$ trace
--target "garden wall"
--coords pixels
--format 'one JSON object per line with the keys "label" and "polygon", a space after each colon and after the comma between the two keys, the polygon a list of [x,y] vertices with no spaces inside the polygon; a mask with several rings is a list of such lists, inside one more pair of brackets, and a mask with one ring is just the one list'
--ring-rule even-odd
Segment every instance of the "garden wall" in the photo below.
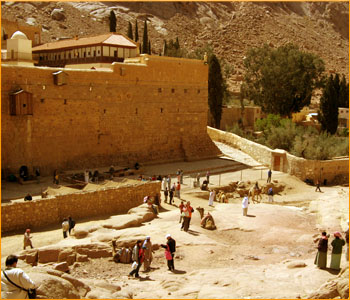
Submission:
{"label": "garden wall", "polygon": [[151,182],[141,182],[133,185],[90,192],[77,191],[77,193],[65,195],[60,195],[53,197],[30,201],[1,204],[1,232],[6,232],[30,228],[40,228],[49,225],[60,224],[65,217],[72,216],[72,218],[78,220],[83,218],[112,215],[125,213],[130,209],[143,203],[143,198],[147,195],[154,196],[160,193],[161,184],[158,180]]}
{"label": "garden wall", "polygon": [[237,148],[246,153],[259,162],[273,170],[281,171],[296,176],[302,180],[309,179],[315,180],[318,179],[323,182],[326,179],[328,183],[337,184],[344,183],[348,183],[349,179],[349,158],[344,158],[328,160],[309,160],[292,155],[285,151],[277,149],[273,150],[267,147],[241,137],[235,134],[208,127],[208,133],[212,140],[221,142]]}

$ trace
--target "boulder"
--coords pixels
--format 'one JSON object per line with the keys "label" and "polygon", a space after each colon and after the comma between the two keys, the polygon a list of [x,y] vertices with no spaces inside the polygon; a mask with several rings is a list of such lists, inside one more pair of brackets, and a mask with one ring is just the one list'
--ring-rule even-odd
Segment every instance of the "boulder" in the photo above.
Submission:
{"label": "boulder", "polygon": [[38,249],[38,262],[41,263],[56,262],[58,261],[58,257],[61,250],[61,248],[48,246],[49,247],[43,247]]}
{"label": "boulder", "polygon": [[89,257],[86,255],[77,254],[76,257],[76,262],[85,262],[89,261]]}
{"label": "boulder", "polygon": [[88,292],[92,290],[91,289],[88,285],[81,281],[75,278],[68,274],[64,273],[61,277],[66,280],[70,282],[75,288],[77,290],[81,297],[85,297]]}
{"label": "boulder", "polygon": [[34,249],[30,251],[29,251],[25,257],[25,261],[27,264],[31,264],[33,266],[37,265],[38,259],[38,251],[36,248],[34,251]]}
{"label": "boulder", "polygon": [[104,280],[95,280],[94,284],[95,286],[96,287],[101,288],[107,290],[112,293],[113,293],[117,292],[121,290],[121,287],[118,285],[110,283]]}
{"label": "boulder", "polygon": [[65,18],[64,10],[62,9],[56,9],[58,8],[52,10],[54,11],[51,12],[51,16],[53,20],[60,21],[61,21],[65,20],[66,16]]}
{"label": "boulder", "polygon": [[78,245],[73,247],[77,254],[83,255],[87,255],[90,258],[112,257],[112,251],[111,247],[107,244],[101,243],[92,243],[88,244]]}
{"label": "boulder", "polygon": [[36,283],[37,289],[37,298],[58,299],[77,299],[81,297],[78,292],[70,282],[60,277],[51,275],[47,273],[38,273],[30,272],[29,277]]}
{"label": "boulder", "polygon": [[287,266],[287,268],[291,268],[289,269],[296,268],[302,268],[308,266],[304,263],[306,262],[300,261],[294,261],[290,263]]}
{"label": "boulder", "polygon": [[53,266],[55,270],[63,272],[69,272],[69,267],[67,263],[68,262],[62,262],[60,263],[54,264]]}
{"label": "boulder", "polygon": [[342,300],[343,299],[348,299],[349,297],[349,278],[341,278],[337,283],[336,287],[339,294]]}
{"label": "boulder", "polygon": [[139,212],[138,210],[138,214],[131,214],[115,216],[112,217],[105,223],[103,225],[104,228],[116,229],[117,230],[126,228],[139,226],[143,221],[143,216],[141,215],[140,217],[139,213],[142,212],[142,214],[144,214],[144,210],[140,210]]}
{"label": "boulder", "polygon": [[84,238],[88,236],[89,232],[88,228],[78,228],[80,229],[75,229],[75,231],[74,235],[76,239],[80,239]]}
{"label": "boulder", "polygon": [[76,254],[74,250],[70,248],[69,248],[62,250],[59,254],[58,258],[58,262],[67,262],[68,265],[72,265],[76,260]]}

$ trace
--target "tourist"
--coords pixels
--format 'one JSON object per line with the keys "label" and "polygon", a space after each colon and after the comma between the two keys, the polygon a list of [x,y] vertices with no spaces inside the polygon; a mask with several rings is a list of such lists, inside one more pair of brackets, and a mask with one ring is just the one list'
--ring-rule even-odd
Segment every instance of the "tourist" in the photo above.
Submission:
{"label": "tourist", "polygon": [[326,232],[322,232],[322,234],[317,247],[318,251],[315,258],[314,264],[316,264],[318,268],[325,269],[327,265],[327,256],[328,242],[328,238]]}
{"label": "tourist", "polygon": [[85,183],[88,183],[89,181],[89,171],[87,170],[85,170],[84,175],[84,179]]}
{"label": "tourist", "polygon": [[135,273],[135,278],[139,278],[139,271],[144,259],[144,252],[142,248],[142,241],[140,240],[138,240],[135,245],[132,252],[132,256],[133,264],[132,266],[133,270],[128,275],[132,277]]}
{"label": "tourist", "polygon": [[143,203],[148,203],[149,197],[150,196],[145,196],[143,200]]}
{"label": "tourist", "polygon": [[166,245],[162,244],[161,243],[161,247],[166,249],[165,254],[169,271],[174,271],[174,260],[176,248],[176,241],[172,238],[170,234],[167,234],[166,237],[167,241]]}
{"label": "tourist", "polygon": [[144,252],[144,271],[148,272],[151,269],[150,266],[153,259],[152,252],[153,252],[152,248],[152,244],[150,238],[150,236],[147,236],[142,246],[142,248]]}
{"label": "tourist", "polygon": [[173,189],[170,189],[169,194],[169,204],[171,205],[173,200],[174,194],[174,193]]}
{"label": "tourist", "polygon": [[159,181],[162,181],[162,176],[160,175],[158,175],[156,179]]}
{"label": "tourist", "polygon": [[99,179],[99,174],[98,170],[95,170],[93,174],[93,182],[98,183]]}
{"label": "tourist", "polygon": [[69,230],[69,223],[67,219],[65,217],[62,223],[63,237],[66,238],[67,238],[67,233]]}
{"label": "tourist", "polygon": [[5,263],[6,267],[2,273],[1,280],[1,299],[28,299],[28,289],[35,289],[35,284],[25,272],[19,268],[17,268],[18,257],[15,255],[9,255],[6,259]]}
{"label": "tourist", "polygon": [[169,174],[167,177],[167,182],[168,188],[170,191],[171,187],[171,178]]}
{"label": "tourist", "polygon": [[194,212],[194,210],[190,205],[190,201],[188,201],[185,206],[183,210],[184,214],[184,219],[181,230],[182,228],[186,233],[189,230],[192,213]]}
{"label": "tourist", "polygon": [[210,172],[211,171],[207,171],[206,175],[207,181],[208,185],[209,184]]}
{"label": "tourist", "polygon": [[209,196],[209,201],[208,205],[211,206],[213,206],[213,204],[215,197],[216,193],[215,190],[211,190]]}
{"label": "tourist", "polygon": [[180,176],[181,172],[179,168],[176,173],[177,177],[177,181],[180,182]]}
{"label": "tourist", "polygon": [[164,190],[165,203],[167,203],[167,200],[169,192],[166,186]]}
{"label": "tourist", "polygon": [[30,234],[30,229],[26,229],[25,233],[24,234],[24,244],[23,249],[25,250],[27,246],[29,246],[33,249],[32,241],[31,240],[32,236]]}
{"label": "tourist", "polygon": [[249,201],[247,194],[246,193],[242,201],[243,216],[247,216]]}
{"label": "tourist", "polygon": [[335,239],[333,240],[331,244],[332,246],[332,253],[330,267],[332,269],[338,270],[340,269],[340,265],[342,250],[342,248],[345,244],[345,242],[340,233],[341,232],[335,232],[334,235]]}
{"label": "tourist", "polygon": [[315,192],[320,191],[318,192],[322,192],[320,188],[320,183],[318,179],[316,181],[316,187]]}
{"label": "tourist", "polygon": [[183,179],[184,173],[182,169],[180,171],[180,184],[183,184]]}
{"label": "tourist", "polygon": [[267,183],[270,183],[271,181],[272,173],[271,169],[269,169],[268,174]]}
{"label": "tourist", "polygon": [[185,207],[184,202],[185,201],[181,201],[180,206],[179,204],[180,214],[180,218],[179,223],[183,223],[182,222],[184,216],[183,213],[184,205]]}
{"label": "tourist", "polygon": [[134,166],[134,169],[138,170],[140,167],[140,165],[137,161]]}
{"label": "tourist", "polygon": [[71,235],[71,231],[74,229],[75,225],[75,219],[74,221],[70,215],[68,218],[69,227],[68,232],[69,230],[69,235]]}
{"label": "tourist", "polygon": [[162,180],[162,190],[165,191],[167,184],[166,178],[165,176]]}
{"label": "tourist", "polygon": [[196,179],[197,183],[197,187],[200,187],[200,173],[198,173]]}
{"label": "tourist", "polygon": [[181,198],[180,195],[181,185],[179,181],[178,180],[176,187],[176,197],[180,199]]}
{"label": "tourist", "polygon": [[29,193],[24,197],[24,201],[31,201],[32,199],[32,197],[30,193]]}
{"label": "tourist", "polygon": [[[345,238],[347,247],[346,250],[346,260],[349,261],[349,227],[348,227],[347,231],[345,233]],[[349,226],[349,220],[347,220],[347,225]]]}
{"label": "tourist", "polygon": [[269,202],[274,202],[273,198],[274,192],[273,194],[273,190],[271,186],[268,190],[268,197],[269,201],[268,199]]}

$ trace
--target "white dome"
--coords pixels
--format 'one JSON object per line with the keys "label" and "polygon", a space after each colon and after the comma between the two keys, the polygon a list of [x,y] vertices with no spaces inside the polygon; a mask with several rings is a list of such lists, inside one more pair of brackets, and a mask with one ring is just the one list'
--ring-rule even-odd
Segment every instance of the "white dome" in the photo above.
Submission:
{"label": "white dome", "polygon": [[21,31],[17,31],[12,35],[11,39],[21,39],[28,40],[27,36],[22,32]]}

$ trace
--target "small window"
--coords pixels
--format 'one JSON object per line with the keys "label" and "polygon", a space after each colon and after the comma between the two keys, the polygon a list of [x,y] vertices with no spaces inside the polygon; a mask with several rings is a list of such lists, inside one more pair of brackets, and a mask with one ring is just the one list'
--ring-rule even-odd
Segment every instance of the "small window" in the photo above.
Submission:
{"label": "small window", "polygon": [[187,89],[184,89],[184,93],[187,93]]}
{"label": "small window", "polygon": [[158,93],[162,93],[162,88],[158,88]]}
{"label": "small window", "polygon": [[67,99],[64,99],[64,103],[66,106],[67,103]]}
{"label": "small window", "polygon": [[136,108],[135,113],[137,116],[138,113],[138,109]]}
{"label": "small window", "polygon": [[171,90],[172,93],[175,93],[175,89],[173,87]]}
{"label": "small window", "polygon": [[200,93],[200,89],[198,89],[197,91],[198,95]]}
{"label": "small window", "polygon": [[163,108],[162,109],[161,107],[160,112],[163,113]]}

